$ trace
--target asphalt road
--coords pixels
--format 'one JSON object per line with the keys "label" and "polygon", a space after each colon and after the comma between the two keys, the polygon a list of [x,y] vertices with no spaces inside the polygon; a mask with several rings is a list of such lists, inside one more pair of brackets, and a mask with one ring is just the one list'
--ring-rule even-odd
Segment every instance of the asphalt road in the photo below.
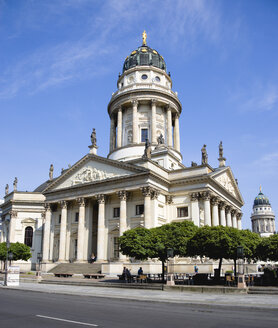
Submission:
{"label": "asphalt road", "polygon": [[252,310],[230,309],[227,307],[213,307],[205,305],[188,306],[184,304],[179,304],[136,301],[93,297],[52,294],[35,292],[0,289],[0,328],[13,328],[17,327],[24,328],[59,328],[66,327],[70,328],[87,327],[98,327],[121,328],[129,327],[140,328],[147,328],[151,327],[168,328],[177,327],[200,328],[204,327],[208,328],[217,327],[223,328],[252,327],[278,327],[278,321],[277,310],[265,310],[256,309]]}

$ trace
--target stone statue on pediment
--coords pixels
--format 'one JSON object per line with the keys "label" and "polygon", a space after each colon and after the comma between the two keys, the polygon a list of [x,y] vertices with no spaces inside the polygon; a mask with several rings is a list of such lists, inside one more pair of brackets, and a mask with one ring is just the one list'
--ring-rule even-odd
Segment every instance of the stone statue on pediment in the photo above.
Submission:
{"label": "stone statue on pediment", "polygon": [[202,156],[202,165],[208,164],[208,156],[206,148],[206,145],[204,144],[201,150]]}
{"label": "stone statue on pediment", "polygon": [[52,180],[53,178],[54,167],[52,163],[50,166],[49,173],[49,180]]}
{"label": "stone statue on pediment", "polygon": [[13,183],[14,191],[17,191],[17,188],[18,180],[16,176]]}
{"label": "stone statue on pediment", "polygon": [[162,132],[159,137],[157,139],[158,145],[162,145],[166,143],[165,142],[163,135],[162,134]]}
{"label": "stone statue on pediment", "polygon": [[151,159],[151,145],[148,138],[147,140],[146,138],[145,147],[143,158],[146,159]]}
{"label": "stone statue on pediment", "polygon": [[219,158],[223,158],[223,146],[222,141],[220,141],[219,148]]}
{"label": "stone statue on pediment", "polygon": [[91,135],[91,140],[92,146],[95,146],[96,148],[97,144],[97,141],[95,128],[94,127]]}
{"label": "stone statue on pediment", "polygon": [[8,195],[9,193],[9,186],[10,185],[6,184],[5,189],[5,195]]}

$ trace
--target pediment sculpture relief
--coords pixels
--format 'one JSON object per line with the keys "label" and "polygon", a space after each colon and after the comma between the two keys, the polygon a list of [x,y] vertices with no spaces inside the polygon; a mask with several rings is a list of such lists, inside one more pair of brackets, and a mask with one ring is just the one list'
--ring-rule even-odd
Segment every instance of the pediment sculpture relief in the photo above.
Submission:
{"label": "pediment sculpture relief", "polygon": [[82,169],[79,173],[74,176],[72,180],[72,185],[81,184],[95,181],[102,180],[119,176],[118,174],[110,173],[104,172],[106,171],[99,170],[95,168],[85,167],[87,168]]}
{"label": "pediment sculpture relief", "polygon": [[236,196],[235,190],[232,184],[232,182],[228,175],[226,174],[224,174],[216,178],[217,183],[218,182],[226,189],[235,196]]}

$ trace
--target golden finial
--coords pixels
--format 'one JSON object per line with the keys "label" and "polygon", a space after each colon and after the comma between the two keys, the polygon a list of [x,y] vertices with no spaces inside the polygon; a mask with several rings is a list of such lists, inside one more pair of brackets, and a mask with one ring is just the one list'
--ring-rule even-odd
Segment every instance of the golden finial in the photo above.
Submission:
{"label": "golden finial", "polygon": [[146,46],[146,42],[147,36],[145,29],[143,33],[142,32],[143,46]]}
{"label": "golden finial", "polygon": [[260,194],[262,192],[262,188],[260,184]]}

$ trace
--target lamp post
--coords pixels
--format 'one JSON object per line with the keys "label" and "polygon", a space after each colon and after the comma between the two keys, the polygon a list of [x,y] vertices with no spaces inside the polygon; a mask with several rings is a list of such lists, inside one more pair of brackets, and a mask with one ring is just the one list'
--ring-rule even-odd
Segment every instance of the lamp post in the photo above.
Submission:
{"label": "lamp post", "polygon": [[242,246],[238,246],[237,249],[238,268],[238,288],[246,288],[244,276],[244,269],[243,265],[244,253],[244,247]]}
{"label": "lamp post", "polygon": [[8,265],[9,253],[10,243],[7,238],[6,245],[7,251],[6,255],[5,266],[5,273],[4,286],[7,286],[8,269]]}
{"label": "lamp post", "polygon": [[41,265],[42,257],[42,253],[38,252],[37,255],[37,260],[39,264],[38,269],[36,273],[36,275],[39,279],[41,276]]}
{"label": "lamp post", "polygon": [[[169,258],[173,258],[174,256],[174,250],[171,248],[167,248],[166,252],[167,258],[167,285],[174,285],[175,283],[173,278],[173,274],[169,274]],[[163,278],[164,280],[164,277]]]}

